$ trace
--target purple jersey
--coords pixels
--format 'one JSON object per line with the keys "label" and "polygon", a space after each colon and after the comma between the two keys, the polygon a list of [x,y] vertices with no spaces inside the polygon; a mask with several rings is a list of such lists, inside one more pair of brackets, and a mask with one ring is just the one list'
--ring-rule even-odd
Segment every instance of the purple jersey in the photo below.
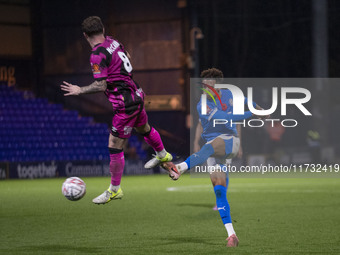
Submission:
{"label": "purple jersey", "polygon": [[113,109],[118,109],[123,107],[128,108],[136,103],[140,103],[142,97],[139,95],[143,93],[137,84],[133,81],[131,71],[132,73],[132,67],[124,49],[124,46],[117,41],[110,37],[106,37],[104,42],[95,46],[92,50],[90,61],[94,78],[95,80],[99,81],[105,79],[107,83],[107,89],[105,93],[109,100],[113,105]]}

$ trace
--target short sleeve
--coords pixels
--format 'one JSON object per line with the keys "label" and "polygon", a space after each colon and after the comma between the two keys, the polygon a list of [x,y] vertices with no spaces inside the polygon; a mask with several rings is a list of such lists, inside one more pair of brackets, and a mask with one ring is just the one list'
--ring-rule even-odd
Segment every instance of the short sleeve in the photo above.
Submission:
{"label": "short sleeve", "polygon": [[94,79],[100,81],[98,80],[103,80],[107,78],[107,72],[108,68],[106,58],[107,57],[103,54],[97,54],[99,55],[92,54],[90,59],[91,67]]}

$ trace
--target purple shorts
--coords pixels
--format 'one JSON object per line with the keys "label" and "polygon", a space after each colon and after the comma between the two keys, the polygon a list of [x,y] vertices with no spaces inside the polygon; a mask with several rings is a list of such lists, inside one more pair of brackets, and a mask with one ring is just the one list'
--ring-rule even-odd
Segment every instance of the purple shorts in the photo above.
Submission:
{"label": "purple shorts", "polygon": [[134,127],[139,127],[145,125],[148,121],[148,117],[144,108],[142,105],[143,109],[135,111],[133,114],[127,114],[123,111],[116,111],[113,117],[112,121],[111,134],[114,136],[121,138],[129,138]]}
{"label": "purple shorts", "polygon": [[129,138],[134,127],[139,127],[145,125],[148,121],[148,117],[145,110],[144,105],[144,93],[142,93],[140,97],[129,96],[131,93],[124,93],[123,97],[124,99],[124,106],[115,109],[115,103],[112,103],[114,110],[114,115],[112,119],[112,123],[111,132],[112,135],[121,138]]}

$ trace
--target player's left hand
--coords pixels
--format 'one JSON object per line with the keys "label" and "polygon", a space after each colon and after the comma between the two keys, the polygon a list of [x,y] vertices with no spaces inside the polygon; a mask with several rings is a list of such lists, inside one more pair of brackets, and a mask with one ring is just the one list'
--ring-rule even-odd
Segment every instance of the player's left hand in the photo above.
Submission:
{"label": "player's left hand", "polygon": [[241,145],[239,148],[239,150],[237,156],[239,159],[242,159],[243,154],[243,150]]}
{"label": "player's left hand", "polygon": [[59,86],[61,86],[61,90],[68,92],[69,93],[64,94],[64,96],[77,95],[79,95],[81,91],[80,87],[76,85],[71,84],[67,82],[63,81],[63,84]]}
{"label": "player's left hand", "polygon": [[266,116],[261,116],[260,119],[264,120],[267,119],[268,119],[272,116],[270,115],[264,115]]}
{"label": "player's left hand", "polygon": [[[272,116],[268,115],[262,116],[263,115],[255,115],[258,119],[262,119],[263,120],[268,119]],[[257,110],[265,110],[263,108],[258,105],[256,107]]]}

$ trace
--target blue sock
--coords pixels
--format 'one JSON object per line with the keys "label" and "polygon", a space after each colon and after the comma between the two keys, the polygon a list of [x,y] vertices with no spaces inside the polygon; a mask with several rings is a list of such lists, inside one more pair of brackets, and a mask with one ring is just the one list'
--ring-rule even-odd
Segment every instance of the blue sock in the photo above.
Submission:
{"label": "blue sock", "polygon": [[195,153],[188,157],[185,161],[188,166],[188,170],[189,169],[203,163],[213,154],[214,154],[214,150],[211,144],[205,144],[201,149],[201,150],[196,153]]}
{"label": "blue sock", "polygon": [[230,214],[230,207],[226,197],[226,192],[227,188],[221,185],[216,185],[214,188],[214,190],[216,198],[216,204],[222,220],[223,224],[232,223],[231,217]]}

